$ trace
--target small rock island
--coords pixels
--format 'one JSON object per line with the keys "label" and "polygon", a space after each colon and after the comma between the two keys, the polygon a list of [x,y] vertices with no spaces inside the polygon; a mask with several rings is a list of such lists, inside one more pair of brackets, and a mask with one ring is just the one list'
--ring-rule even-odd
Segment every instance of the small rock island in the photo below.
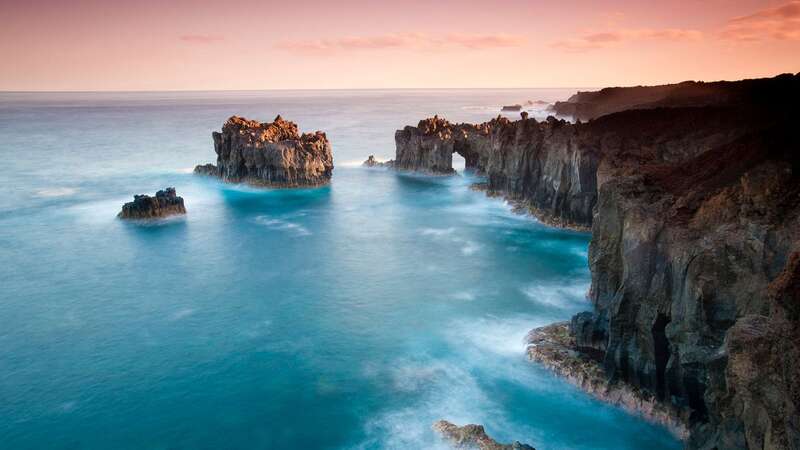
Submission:
{"label": "small rock island", "polygon": [[169,187],[163,190],[159,190],[154,197],[147,195],[134,195],[134,201],[126,203],[122,206],[122,211],[118,214],[118,218],[135,220],[164,218],[169,216],[186,214],[183,198],[178,196],[174,187]]}
{"label": "small rock island", "polygon": [[374,155],[369,155],[368,159],[362,163],[362,166],[372,168],[376,167],[381,168],[392,168],[394,165],[394,160],[384,161],[386,162],[376,160]]}
{"label": "small rock island", "polygon": [[284,120],[279,114],[270,124],[235,116],[230,117],[222,127],[222,131],[213,133],[214,148],[217,155],[217,165],[211,164],[199,165],[194,169],[195,173],[219,177],[224,181],[272,187],[310,187],[328,184],[331,178],[333,169],[332,147],[324,132],[320,131],[300,134],[298,127],[294,122]]}
{"label": "small rock island", "polygon": [[440,420],[433,424],[433,429],[449,441],[456,448],[465,448],[483,450],[536,450],[532,446],[516,441],[511,444],[502,444],[497,442],[487,435],[482,425],[470,424],[460,427],[454,424],[444,420]]}

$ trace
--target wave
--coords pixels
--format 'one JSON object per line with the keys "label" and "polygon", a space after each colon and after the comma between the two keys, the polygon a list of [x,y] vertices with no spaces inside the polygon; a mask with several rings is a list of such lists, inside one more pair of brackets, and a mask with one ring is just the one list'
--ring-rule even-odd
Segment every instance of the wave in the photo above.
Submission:
{"label": "wave", "polygon": [[570,308],[580,303],[585,303],[588,291],[588,284],[582,283],[568,286],[562,285],[550,285],[534,284],[521,289],[522,293],[532,301],[544,306],[559,308]]}
{"label": "wave", "polygon": [[467,301],[472,301],[476,299],[477,295],[472,291],[461,291],[459,292],[453,293],[450,297],[456,300]]}
{"label": "wave", "polygon": [[488,316],[470,320],[463,320],[457,321],[448,326],[447,338],[453,345],[458,347],[478,350],[484,354],[488,353],[503,356],[523,356],[525,349],[525,338],[530,329],[546,324],[543,320],[527,316],[517,316],[509,318],[503,318],[492,316]]}
{"label": "wave", "polygon": [[455,227],[450,227],[448,228],[424,228],[420,230],[420,234],[427,236],[435,236],[439,237],[443,236],[452,235],[455,231]]}
{"label": "wave", "polygon": [[194,309],[190,308],[185,308],[178,311],[177,311],[170,316],[170,320],[173,321],[178,321],[193,314],[194,313]]}
{"label": "wave", "polygon": [[[255,218],[256,222],[267,227],[272,230],[283,231],[297,237],[308,236],[312,234],[308,229],[299,223],[277,218],[273,218],[263,215]],[[296,213],[290,216],[295,217],[303,216],[305,213]]]}
{"label": "wave", "polygon": [[44,198],[61,197],[65,197],[74,195],[78,192],[78,188],[60,187],[55,187],[53,188],[47,188],[36,191],[36,196]]}

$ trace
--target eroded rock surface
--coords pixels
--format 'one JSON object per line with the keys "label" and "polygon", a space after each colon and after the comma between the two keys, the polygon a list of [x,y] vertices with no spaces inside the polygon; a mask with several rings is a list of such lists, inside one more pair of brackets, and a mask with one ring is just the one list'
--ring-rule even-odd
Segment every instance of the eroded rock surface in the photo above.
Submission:
{"label": "eroded rock surface", "polygon": [[535,448],[525,444],[516,441],[511,444],[502,444],[497,442],[487,435],[482,425],[470,424],[461,427],[444,420],[435,422],[432,428],[439,433],[451,443],[454,448],[467,449],[490,450],[535,450]]}
{"label": "eroded rock surface", "polygon": [[571,328],[576,350],[597,360],[597,366],[566,367],[590,390],[604,391],[596,376],[604,376],[615,386],[625,385],[662,405],[688,424],[688,448],[800,449],[800,353],[800,295],[798,291],[800,240],[800,140],[796,130],[796,106],[800,101],[800,74],[774,78],[717,84],[711,89],[673,96],[669,102],[638,103],[635,109],[603,115],[586,123],[570,123],[550,118],[546,121],[495,119],[480,125],[453,124],[436,117],[396,132],[397,159],[403,169],[449,173],[452,151],[464,156],[469,166],[487,176],[486,190],[526,204],[549,223],[591,226],[592,236],[589,257],[592,279],[590,295],[594,310],[573,317]]}
{"label": "eroded rock surface", "polygon": [[228,182],[243,182],[256,185],[282,187],[298,187],[323,185],[329,183],[334,168],[331,145],[324,132],[319,131],[300,134],[297,125],[278,116],[270,123],[262,123],[236,116],[227,119],[221,132],[213,132],[214,147],[217,157],[217,163],[196,166],[195,173],[217,176]]}
{"label": "eroded rock surface", "polygon": [[665,402],[661,402],[653,395],[624,382],[609,380],[601,364],[602,353],[578,348],[574,335],[571,331],[569,322],[560,322],[531,330],[527,337],[527,353],[530,360],[541,364],[598,399],[621,407],[633,414],[639,415],[652,422],[663,425],[681,439],[688,437],[688,417],[680,410]]}
{"label": "eroded rock surface", "polygon": [[575,124],[550,117],[541,123],[523,112],[520,120],[512,121],[502,116],[481,124],[453,124],[437,116],[420,121],[417,127],[408,126],[395,133],[396,151],[395,168],[434,174],[452,174],[452,153],[464,156],[466,168],[487,176],[486,191],[491,195],[501,195],[527,209],[545,223],[587,231],[591,226],[598,192],[597,171],[601,160],[613,155],[633,155],[655,161],[676,161],[692,157],[743,134],[748,128],[747,119],[736,110],[716,108],[660,109],[644,111],[628,111],[583,124]]}
{"label": "eroded rock surface", "polygon": [[154,197],[147,195],[134,195],[134,201],[126,203],[122,206],[122,210],[117,216],[123,219],[149,219],[162,218],[168,216],[186,214],[183,198],[176,195],[176,190],[172,186],[163,190],[159,190]]}

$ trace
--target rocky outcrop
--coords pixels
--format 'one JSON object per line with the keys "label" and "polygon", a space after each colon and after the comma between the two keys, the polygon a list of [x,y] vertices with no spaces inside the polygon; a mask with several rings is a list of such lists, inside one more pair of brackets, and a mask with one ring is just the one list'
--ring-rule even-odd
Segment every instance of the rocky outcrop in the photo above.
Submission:
{"label": "rocky outcrop", "polygon": [[218,176],[228,182],[243,182],[260,186],[291,187],[317,186],[329,183],[333,169],[333,162],[331,145],[324,133],[320,131],[300,134],[297,125],[278,116],[270,123],[263,123],[239,117],[233,116],[226,121],[221,132],[213,132],[214,147],[217,157],[217,163],[197,166],[194,171],[199,174]]}
{"label": "rocky outcrop", "polygon": [[174,187],[170,187],[163,190],[159,190],[154,197],[147,195],[134,195],[134,201],[126,203],[122,206],[122,210],[117,216],[123,219],[149,219],[162,218],[168,216],[186,214],[183,198],[176,195],[176,191]]}
{"label": "rocky outcrop", "polygon": [[386,161],[384,162],[376,160],[373,155],[369,155],[368,159],[363,162],[361,166],[372,168],[394,168],[394,161],[392,160]]}
{"label": "rocky outcrop", "polygon": [[518,104],[514,104],[516,105],[507,105],[503,106],[501,110],[503,111],[510,112],[518,112],[522,110],[522,105]]}
{"label": "rocky outcrop", "polygon": [[610,158],[598,171],[598,199],[589,259],[592,275],[591,297],[596,310],[575,320],[577,345],[602,352],[604,369],[611,379],[627,382],[689,412],[692,429],[690,448],[799,448],[800,435],[795,412],[800,402],[796,340],[798,296],[786,302],[786,297],[771,293],[783,273],[793,273],[792,255],[800,249],[800,167],[795,152],[800,146],[790,123],[779,120],[771,126],[747,134],[687,160],[672,164],[647,164],[623,158]]}
{"label": "rocky outcrop", "polygon": [[654,395],[622,381],[608,379],[602,365],[602,353],[579,349],[576,343],[574,331],[571,331],[569,322],[561,322],[531,330],[527,337],[527,353],[530,360],[539,363],[598,399],[623,408],[633,414],[642,416],[647,420],[665,426],[682,440],[688,436],[688,418],[682,411],[668,403],[659,401]]}
{"label": "rocky outcrop", "polygon": [[[624,111],[599,118],[581,126],[610,130],[623,121],[629,128],[614,131],[616,143],[602,148],[596,174],[597,194],[589,256],[592,281],[590,295],[595,311],[574,316],[571,328],[577,349],[588,355],[599,355],[604,374],[613,383],[626,385],[653,397],[686,419],[690,429],[688,448],[800,448],[800,428],[797,417],[800,395],[799,312],[797,289],[797,256],[800,246],[800,142],[794,130],[794,107],[800,99],[800,77],[794,76],[794,84],[787,86],[787,77],[760,81],[762,96],[749,80],[744,87],[732,83],[733,90],[764,99],[772,96],[776,85],[783,87],[782,99],[765,105],[757,101],[743,105],[712,106]],[[653,141],[632,136],[627,132],[659,137]]]}
{"label": "rocky outcrop", "polygon": [[[800,247],[800,140],[796,128],[796,106],[800,101],[800,74],[767,79],[704,85],[702,90],[679,89],[661,99],[576,124],[550,118],[546,121],[495,119],[480,125],[452,124],[436,117],[396,132],[397,158],[404,168],[449,172],[448,153],[457,152],[487,178],[486,189],[524,203],[549,222],[592,226],[589,262],[592,274],[590,297],[595,310],[577,315],[570,326],[575,351],[584,354],[583,362],[595,359],[611,386],[625,386],[665,407],[689,426],[688,448],[800,448],[798,413],[800,386],[798,263]],[[590,366],[552,365],[592,390],[609,395]]]}
{"label": "rocky outcrop", "polygon": [[452,444],[454,448],[467,449],[490,450],[535,450],[535,448],[523,443],[516,441],[511,444],[500,444],[486,434],[483,426],[474,424],[469,424],[461,427],[444,420],[440,420],[433,424],[434,431],[438,432]]}
{"label": "rocky outcrop", "polygon": [[[636,155],[658,161],[672,161],[688,158],[741,135],[747,127],[747,116],[731,109],[699,108],[695,109],[661,109],[623,113],[582,124],[575,124],[550,117],[540,123],[523,112],[522,119],[515,121],[502,117],[480,124],[453,124],[437,116],[420,121],[417,127],[408,126],[395,133],[396,151],[395,168],[437,174],[452,174],[452,153],[457,153],[464,157],[466,167],[487,176],[486,189],[490,195],[501,195],[526,209],[546,223],[585,231],[591,227],[597,196],[597,173],[601,159],[610,155]],[[702,120],[704,127],[698,127],[697,122]]]}

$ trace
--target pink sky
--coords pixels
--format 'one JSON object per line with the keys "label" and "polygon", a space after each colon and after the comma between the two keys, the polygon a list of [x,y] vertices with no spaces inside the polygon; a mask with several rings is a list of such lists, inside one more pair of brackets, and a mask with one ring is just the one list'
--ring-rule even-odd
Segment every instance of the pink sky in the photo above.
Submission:
{"label": "pink sky", "polygon": [[277,2],[242,0],[231,2],[147,0],[135,1],[53,0],[0,1],[0,90],[171,90],[329,88],[574,87],[665,83],[691,79],[710,80],[765,76],[800,71],[800,0],[695,0],[635,1],[631,0],[489,1],[350,1],[298,0]]}

